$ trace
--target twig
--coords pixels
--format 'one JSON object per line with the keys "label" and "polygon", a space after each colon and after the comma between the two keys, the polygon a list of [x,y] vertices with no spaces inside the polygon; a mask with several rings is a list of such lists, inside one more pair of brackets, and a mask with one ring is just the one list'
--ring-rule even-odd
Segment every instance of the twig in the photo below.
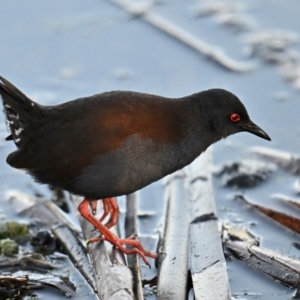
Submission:
{"label": "twig", "polygon": [[16,258],[12,258],[6,257],[0,260],[0,267],[11,267],[19,265],[23,266],[28,264],[32,266],[30,267],[35,267],[51,269],[58,269],[62,267],[61,265],[55,264],[50,261],[36,258],[32,255],[20,255],[20,256]]}
{"label": "twig", "polygon": [[260,212],[277,222],[299,234],[300,234],[300,218],[289,214],[284,213],[280,211],[276,210],[256,204],[253,203],[248,200],[243,196],[238,194],[235,198],[235,199],[244,201],[246,203]]}
{"label": "twig", "polygon": [[199,39],[177,26],[157,15],[149,11],[148,6],[144,5],[136,4],[129,0],[111,0],[109,1],[122,8],[129,13],[134,16],[139,16],[145,21],[155,27],[171,36],[205,56],[217,63],[221,66],[231,71],[236,72],[244,72],[251,71],[257,67],[252,63],[244,63],[236,61],[232,59],[225,55],[221,49],[210,45]]}
{"label": "twig", "polygon": [[[138,230],[137,221],[137,214],[138,192],[128,195],[126,201],[126,211],[125,228],[125,232],[127,237],[134,234],[137,234]],[[136,300],[144,300],[143,294],[141,278],[140,265],[139,259],[137,254],[132,254],[127,257],[128,262],[128,266],[131,270],[133,275],[133,281],[134,283],[133,287]]]}
{"label": "twig", "polygon": [[294,175],[300,175],[300,157],[291,154],[287,152],[275,150],[270,148],[264,147],[254,147],[250,150],[254,153],[259,155],[276,164],[287,171]]}
{"label": "twig", "polygon": [[93,275],[92,267],[87,256],[86,250],[78,239],[74,234],[68,227],[66,224],[56,224],[51,227],[53,233],[63,246],[66,252],[74,264],[92,287],[95,292],[96,290],[96,283],[95,279]]}
{"label": "twig", "polygon": [[270,276],[286,285],[298,288],[300,277],[299,275],[300,271],[300,261],[294,258],[288,257],[270,250],[253,245],[249,246],[249,243],[245,242],[232,241],[230,240],[225,242],[225,246],[238,258],[244,261],[249,265]]}

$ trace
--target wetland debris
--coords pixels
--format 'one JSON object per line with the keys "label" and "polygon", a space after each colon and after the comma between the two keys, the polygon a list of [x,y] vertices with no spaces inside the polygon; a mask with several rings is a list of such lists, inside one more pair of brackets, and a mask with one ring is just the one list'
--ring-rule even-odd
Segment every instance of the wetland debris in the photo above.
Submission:
{"label": "wetland debris", "polygon": [[222,25],[228,26],[228,27],[232,28],[237,31],[244,31],[252,29],[255,25],[253,20],[248,17],[244,13],[246,9],[241,3],[227,3],[220,1],[205,1],[207,2],[197,4],[192,8],[192,12],[193,16],[198,17],[212,16],[216,16],[217,21]]}
{"label": "wetland debris", "polygon": [[[157,287],[157,300],[185,299],[188,291],[190,292],[190,298],[209,300],[213,299],[226,300],[231,298],[225,259],[222,247],[216,214],[216,210],[213,192],[211,169],[211,151],[208,150],[198,158],[192,164],[164,179],[165,187],[165,201],[167,204],[166,210],[164,211],[165,217],[159,232],[160,236],[158,247],[158,252],[166,252],[166,255],[160,255],[158,260],[159,272],[157,280],[149,282],[144,281],[144,286],[150,283],[152,288]],[[189,288],[193,285],[193,289]]]}
{"label": "wetland debris", "polygon": [[61,188],[50,186],[49,187],[52,192],[52,194],[51,201],[55,204],[63,211],[67,213],[70,212],[69,205],[68,205],[70,201],[67,201],[66,195],[64,191]]}
{"label": "wetland debris", "polygon": [[273,193],[272,198],[277,199],[285,203],[292,205],[297,208],[300,209],[300,202],[297,200],[287,196],[279,194],[274,194]]}
{"label": "wetland debris", "polygon": [[[6,194],[8,200],[15,206],[19,214],[28,218],[36,220],[31,227],[32,232],[39,230],[41,227],[51,229],[51,232],[46,230],[36,232],[34,237],[31,238],[31,244],[37,252],[46,253],[53,252],[56,248],[56,246],[62,246],[63,250],[68,254],[74,265],[95,291],[95,281],[93,272],[91,270],[91,265],[86,250],[77,234],[80,230],[74,224],[66,213],[65,213],[55,204],[50,201],[47,201],[28,196],[17,191],[12,191]],[[23,268],[29,265],[35,268],[39,267],[50,268],[57,268],[61,267],[49,261],[49,256],[43,257],[40,253],[40,257],[37,258],[38,253],[26,255],[21,253],[16,257],[0,260],[0,266],[4,267],[17,266],[22,266]],[[24,248],[28,252],[32,252],[31,251],[26,244]]]}
{"label": "wetland debris", "polygon": [[[266,274],[279,281],[283,284],[295,288],[299,289],[300,271],[300,260],[286,256],[271,250],[261,247],[256,243],[259,239],[253,235],[245,239],[249,234],[245,228],[238,226],[238,231],[235,225],[227,224],[225,228],[223,225],[222,236],[228,236],[224,241],[224,245],[234,257],[245,262],[249,266],[258,270]],[[233,232],[237,233],[234,240],[225,232]]]}
{"label": "wetland debris", "polygon": [[259,240],[257,237],[242,226],[237,224],[231,224],[227,222],[223,222],[222,225],[222,237],[223,241],[228,240],[246,242],[252,245],[256,245],[259,246]]}
{"label": "wetland debris", "polygon": [[0,275],[0,295],[1,299],[12,299],[18,296],[25,296],[28,292],[28,291],[42,288],[45,286],[50,286],[53,288],[58,289],[62,292],[67,296],[70,297],[75,295],[76,288],[73,283],[68,280],[67,278],[47,273],[36,272],[34,273],[27,271],[18,271],[10,274],[8,271],[6,275]]}
{"label": "wetland debris", "polygon": [[298,194],[300,194],[300,179],[297,179],[294,186],[295,186],[295,189]]}
{"label": "wetland debris", "polygon": [[237,200],[241,200],[249,205],[258,211],[269,217],[275,221],[288,228],[295,232],[300,234],[300,218],[290,215],[283,213],[279,211],[256,204],[253,203],[246,199],[244,196],[240,195],[236,195],[234,199]]}
{"label": "wetland debris", "polygon": [[48,256],[44,256],[38,253],[19,253],[13,257],[3,257],[5,256],[0,257],[0,267],[3,268],[21,267],[24,269],[28,268],[33,269],[37,269],[44,268],[48,270],[51,269],[59,269],[63,266],[55,261],[56,255]]}
{"label": "wetland debris", "polygon": [[198,17],[214,15],[219,14],[236,14],[244,11],[245,10],[244,6],[239,3],[226,3],[222,1],[206,1],[205,3],[197,4],[193,9],[193,14]]}
{"label": "wetland debris", "polygon": [[150,4],[137,3],[136,1],[128,0],[110,0],[110,2],[115,4],[122,8],[134,17],[138,17],[159,30],[174,38],[185,45],[193,49],[202,55],[206,57],[214,62],[218,65],[230,71],[235,72],[247,72],[252,70],[256,68],[256,65],[252,62],[242,62],[232,59],[223,52],[223,49],[209,44],[202,40],[194,36],[180,27],[174,24],[163,18],[151,11]]}
{"label": "wetland debris", "polygon": [[[138,231],[137,216],[139,196],[139,192],[137,192],[127,195],[126,202],[125,230],[125,235],[130,236],[134,235],[137,236]],[[136,300],[142,300],[145,298],[143,297],[144,291],[142,285],[140,260],[137,253],[127,256],[128,267],[131,270],[133,278],[133,290]],[[127,245],[127,249],[133,248],[129,245]]]}
{"label": "wetland debris", "polygon": [[17,253],[18,253],[18,244],[13,240],[9,238],[5,238],[7,239],[1,239],[0,242],[0,251],[1,255],[6,256],[12,256]]}
{"label": "wetland debris", "polygon": [[227,186],[237,188],[250,188],[255,186],[268,179],[269,176],[276,170],[276,166],[271,163],[267,163],[252,159],[253,160],[247,159],[244,160],[236,161],[229,164],[225,164],[225,165],[219,168],[215,172],[216,175],[221,177],[224,185]]}
{"label": "wetland debris", "polygon": [[285,59],[288,52],[290,46],[295,45],[298,39],[296,34],[292,32],[283,30],[268,29],[266,30],[262,30],[249,34],[246,39],[249,49],[249,53],[252,55],[256,54],[264,60],[273,63],[280,63]]}
{"label": "wetland debris", "polygon": [[85,247],[81,241],[74,233],[66,224],[62,224],[56,223],[51,228],[52,232],[56,238],[60,243],[64,251],[68,256],[75,266],[80,272],[94,290],[96,289],[96,284],[94,275],[90,261],[87,255],[87,252]]}
{"label": "wetland debris", "polygon": [[27,277],[20,276],[6,275],[0,275],[0,298],[3,299],[13,299],[17,297],[23,296],[30,290],[40,288],[34,284],[29,284],[29,281]]}
{"label": "wetland debris", "polygon": [[81,233],[80,228],[74,224],[68,215],[61,210],[57,205],[52,202],[48,200],[44,200],[35,198],[28,195],[15,190],[11,190],[6,193],[6,199],[11,203],[18,214],[29,219],[40,220],[41,225],[49,228],[54,224],[58,222],[67,224],[68,227],[75,233]]}
{"label": "wetland debris", "polygon": [[300,175],[300,157],[287,152],[275,150],[270,148],[264,147],[254,147],[250,150],[254,153],[272,162],[285,170],[293,175]]}
{"label": "wetland debris", "polygon": [[[163,247],[162,251],[169,254],[159,256],[159,271],[157,287],[157,300],[172,299],[175,295],[179,299],[184,299],[185,297],[187,286],[189,255],[189,230],[190,224],[189,205],[189,201],[182,201],[182,199],[189,199],[188,189],[185,188],[185,177],[177,177],[179,176],[173,178],[167,187],[167,195],[168,207],[166,221],[164,227]],[[171,295],[168,297],[165,295]]]}
{"label": "wetland debris", "polygon": [[29,230],[27,225],[14,221],[7,221],[5,222],[1,222],[0,225],[0,239],[5,239],[9,238],[11,239],[16,238],[20,238],[29,236]]}
{"label": "wetland debris", "polygon": [[298,36],[294,32],[283,30],[271,29],[266,30],[262,30],[248,35],[246,39],[249,49],[249,53],[252,55],[256,55],[266,62],[273,64],[277,66],[279,71],[283,78],[290,82],[294,85],[296,89],[300,90],[300,52],[295,48],[291,48],[298,42]]}
{"label": "wetland debris", "polygon": [[38,231],[35,236],[33,236],[31,240],[31,244],[34,248],[36,252],[40,252],[45,253],[52,252],[55,250],[56,246],[57,245],[56,240],[49,230],[42,230],[40,231]]}
{"label": "wetland debris", "polygon": [[283,284],[295,288],[299,288],[300,274],[300,260],[290,257],[288,257],[271,250],[253,245],[249,245],[249,243],[245,242],[227,240],[224,244],[236,258],[244,261],[250,266],[266,274],[279,281]]}

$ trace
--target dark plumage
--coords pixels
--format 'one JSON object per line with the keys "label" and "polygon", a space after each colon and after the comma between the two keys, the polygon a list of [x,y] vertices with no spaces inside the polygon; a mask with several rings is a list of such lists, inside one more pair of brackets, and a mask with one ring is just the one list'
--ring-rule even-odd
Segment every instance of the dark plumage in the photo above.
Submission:
{"label": "dark plumage", "polygon": [[148,94],[126,91],[107,92],[53,106],[42,106],[31,100],[1,76],[0,91],[8,124],[11,134],[7,139],[14,141],[18,149],[7,157],[7,163],[15,168],[24,169],[39,182],[51,184],[91,200],[118,196],[131,193],[189,164],[213,143],[232,134],[243,131],[248,131],[270,141],[267,134],[251,122],[244,106],[236,96],[226,90],[216,89],[201,92],[182,98],[174,99]]}

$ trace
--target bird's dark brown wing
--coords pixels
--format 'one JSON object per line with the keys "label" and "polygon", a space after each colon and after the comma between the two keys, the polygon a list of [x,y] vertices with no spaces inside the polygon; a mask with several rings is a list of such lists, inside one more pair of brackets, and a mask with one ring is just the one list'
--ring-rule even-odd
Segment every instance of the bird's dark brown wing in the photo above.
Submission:
{"label": "bird's dark brown wing", "polygon": [[[54,185],[59,182],[70,182],[80,175],[83,169],[91,165],[96,156],[109,153],[119,149],[130,136],[136,135],[141,139],[154,141],[159,152],[159,146],[162,142],[172,144],[179,143],[184,135],[185,123],[181,116],[184,107],[178,109],[179,102],[160,97],[148,97],[144,94],[129,92],[113,92],[106,97],[102,94],[87,98],[77,100],[55,107],[53,115],[45,119],[41,128],[30,136],[24,146],[19,150],[9,155],[7,162],[14,167],[26,169],[40,182],[49,183]],[[139,149],[132,149],[132,155],[140,155]]]}

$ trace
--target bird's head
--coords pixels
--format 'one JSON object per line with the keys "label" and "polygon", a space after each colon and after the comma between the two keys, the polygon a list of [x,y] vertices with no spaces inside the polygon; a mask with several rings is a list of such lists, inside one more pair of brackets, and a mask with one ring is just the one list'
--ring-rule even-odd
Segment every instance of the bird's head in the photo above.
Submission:
{"label": "bird's head", "polygon": [[231,93],[225,90],[221,89],[210,89],[202,93],[203,102],[206,105],[201,105],[202,113],[203,114],[207,124],[215,130],[219,134],[224,138],[228,136],[239,132],[246,131],[258,136],[262,138],[267,140],[271,140],[267,133],[250,120],[249,116],[245,107],[238,97]]}

